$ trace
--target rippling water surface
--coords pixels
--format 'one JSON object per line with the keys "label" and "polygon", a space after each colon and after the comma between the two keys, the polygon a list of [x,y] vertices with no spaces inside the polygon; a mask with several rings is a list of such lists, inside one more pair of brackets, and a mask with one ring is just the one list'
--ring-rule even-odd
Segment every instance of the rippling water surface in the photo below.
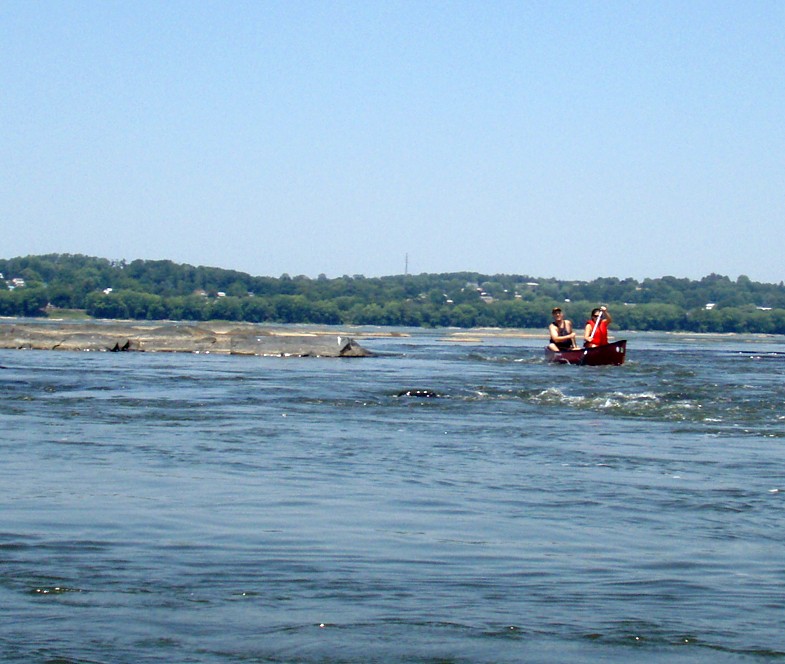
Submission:
{"label": "rippling water surface", "polygon": [[[362,340],[378,357],[362,359],[289,359],[160,354],[0,351],[0,662],[495,662],[745,662],[785,660],[785,345],[780,338],[631,335],[624,367],[549,366],[541,357],[542,340],[497,338],[455,344],[439,332],[413,332],[411,337]],[[410,389],[432,389],[439,398],[397,396]]]}

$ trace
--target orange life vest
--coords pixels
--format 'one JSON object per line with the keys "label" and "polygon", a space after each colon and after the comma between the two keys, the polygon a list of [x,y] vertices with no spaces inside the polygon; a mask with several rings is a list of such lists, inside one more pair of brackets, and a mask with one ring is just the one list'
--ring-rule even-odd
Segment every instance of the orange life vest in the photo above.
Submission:
{"label": "orange life vest", "polygon": [[[608,321],[604,318],[600,320],[599,324],[594,332],[591,342],[586,341],[586,345],[590,344],[593,345],[604,345],[608,343]],[[594,326],[597,325],[596,320],[589,320],[585,323],[590,326],[590,332],[594,330]]]}

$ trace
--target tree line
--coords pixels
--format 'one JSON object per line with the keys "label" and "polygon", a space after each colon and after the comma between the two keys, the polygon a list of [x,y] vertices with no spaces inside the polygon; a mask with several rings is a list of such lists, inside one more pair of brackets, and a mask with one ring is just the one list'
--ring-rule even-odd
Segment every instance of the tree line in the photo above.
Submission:
{"label": "tree line", "polygon": [[785,334],[785,285],[754,282],[742,275],[735,280],[714,273],[699,280],[682,279],[669,276],[645,280],[602,278],[591,281],[573,281],[517,275],[484,275],[472,272],[389,276],[370,279],[360,275],[331,278],[282,275],[278,277],[257,276],[226,269],[174,263],[167,260],[114,261],[81,255],[54,254],[0,259],[0,316],[45,316],[54,309],[78,309],[95,318],[204,321],[217,320],[281,323],[448,327],[472,327],[483,326],[536,328],[548,326],[551,308],[558,304],[574,322],[583,323],[592,308],[601,302],[611,307],[617,329],[707,332],[745,332]]}

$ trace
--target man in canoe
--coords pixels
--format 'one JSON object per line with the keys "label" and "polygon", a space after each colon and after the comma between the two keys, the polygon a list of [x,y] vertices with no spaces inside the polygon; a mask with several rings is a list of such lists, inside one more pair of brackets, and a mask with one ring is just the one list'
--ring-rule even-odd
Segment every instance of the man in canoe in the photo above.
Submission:
{"label": "man in canoe", "polygon": [[548,348],[554,351],[568,350],[577,348],[576,335],[573,329],[571,321],[564,318],[562,311],[558,306],[552,309],[553,321],[549,326],[550,338],[550,342]]}
{"label": "man in canoe", "polygon": [[589,348],[608,344],[608,325],[612,322],[612,318],[605,305],[592,310],[591,317],[586,323],[584,331],[584,347]]}

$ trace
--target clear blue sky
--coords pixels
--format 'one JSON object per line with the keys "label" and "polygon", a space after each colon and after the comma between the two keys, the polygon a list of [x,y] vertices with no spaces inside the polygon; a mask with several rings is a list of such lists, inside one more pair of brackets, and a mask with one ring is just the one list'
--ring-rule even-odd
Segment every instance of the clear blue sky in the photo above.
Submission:
{"label": "clear blue sky", "polygon": [[259,275],[402,274],[407,253],[410,273],[472,271],[577,279],[674,276],[697,278],[713,273],[768,282],[785,280],[781,248],[785,221],[785,2],[777,1],[421,1],[57,1],[0,0],[0,257],[47,253],[79,253],[114,259],[159,259],[236,269]]}

